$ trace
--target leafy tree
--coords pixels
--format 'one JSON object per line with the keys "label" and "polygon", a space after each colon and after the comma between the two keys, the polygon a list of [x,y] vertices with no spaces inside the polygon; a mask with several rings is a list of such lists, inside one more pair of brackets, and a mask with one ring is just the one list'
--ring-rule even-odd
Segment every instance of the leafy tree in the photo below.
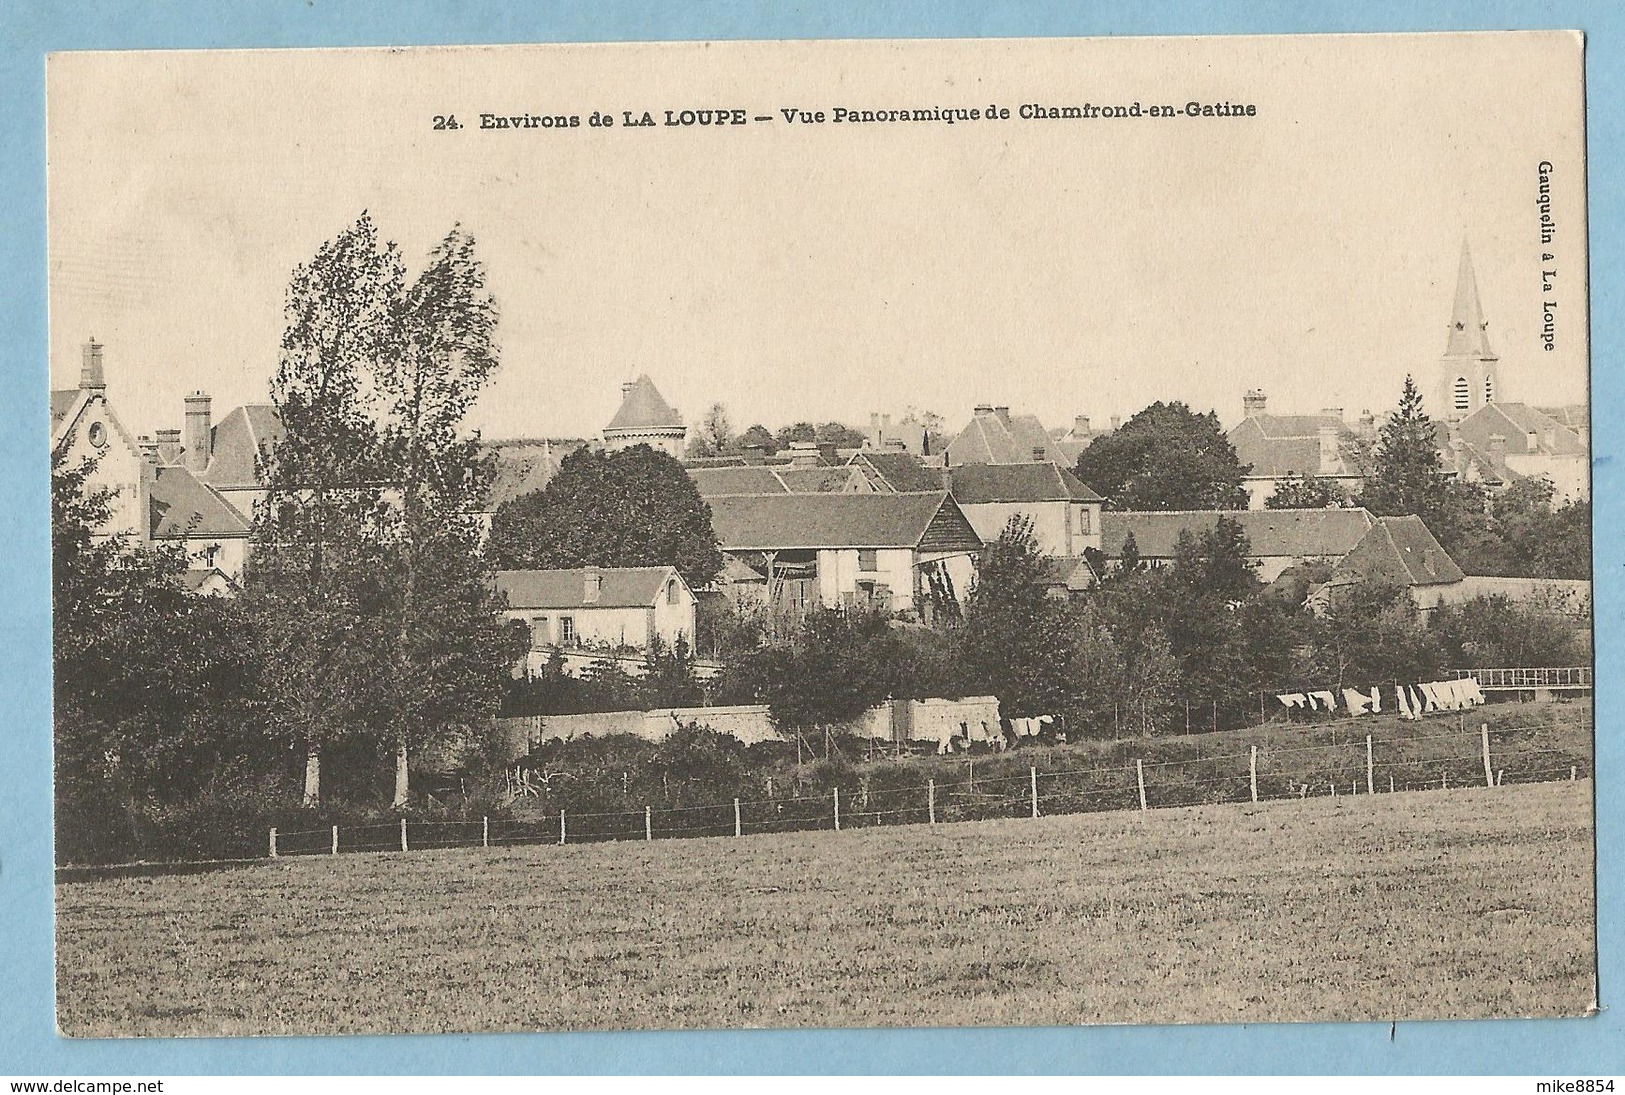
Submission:
{"label": "leafy tree", "polygon": [[1241,481],[1248,468],[1240,465],[1234,449],[1224,436],[1215,413],[1197,414],[1181,402],[1165,403],[1158,401],[1135,415],[1118,430],[1095,439],[1080,456],[1075,470],[1080,478],[1108,498],[1113,508],[1127,510],[1241,509],[1247,504]]}
{"label": "leafy tree", "polygon": [[911,405],[905,411],[899,423],[922,427],[925,432],[925,454],[944,453],[951,438],[945,432],[946,423],[942,416],[933,411],[916,407]]}
{"label": "leafy tree", "polygon": [[1275,490],[1264,504],[1269,509],[1309,509],[1347,506],[1350,501],[1350,494],[1340,483],[1332,479],[1303,474],[1284,479],[1278,483]]}
{"label": "leafy tree", "polygon": [[1311,631],[1311,674],[1337,688],[1371,686],[1392,681],[1431,680],[1442,664],[1442,653],[1434,635],[1422,625],[1420,614],[1406,587],[1359,582],[1335,590],[1326,613]]}
{"label": "leafy tree", "polygon": [[696,457],[709,457],[723,455],[736,451],[736,444],[726,406],[719,401],[711,405],[694,431],[688,447],[689,455]]}
{"label": "leafy tree", "polygon": [[279,362],[269,390],[285,434],[266,459],[267,497],[257,509],[253,564],[248,574],[250,605],[261,641],[274,718],[304,748],[306,806],[320,802],[322,750],[356,731],[369,690],[357,676],[377,650],[376,621],[360,619],[362,603],[377,603],[375,584],[382,562],[376,536],[385,514],[381,447],[371,405],[379,364],[398,352],[397,309],[404,287],[404,269],[395,245],[382,242],[366,213],[294,270],[284,305],[285,325]]}
{"label": "leafy tree", "polygon": [[811,613],[787,641],[766,647],[732,665],[719,689],[730,702],[767,702],[774,725],[784,730],[827,729],[849,725],[876,704],[902,692],[901,670],[906,656],[884,617],[876,612],[820,609]]}
{"label": "leafy tree", "polygon": [[1480,596],[1456,605],[1441,606],[1434,612],[1429,626],[1442,648],[1445,662],[1459,668],[1570,666],[1589,660],[1582,644],[1582,630],[1578,623],[1555,612],[1518,602],[1503,595]]}
{"label": "leafy tree", "polygon": [[112,493],[87,486],[94,462],[69,466],[59,450],[51,458],[54,739],[59,857],[68,860],[124,858],[147,850],[153,819],[216,781],[248,766],[273,767],[275,754],[262,731],[256,704],[258,683],[250,637],[239,605],[229,599],[190,595],[178,581],[186,563],[180,552],[156,550],[96,534],[108,519]]}
{"label": "leafy tree", "polygon": [[813,423],[803,421],[780,427],[775,436],[776,446],[780,449],[788,448],[791,444],[813,442],[817,440],[817,429]]}
{"label": "leafy tree", "polygon": [[775,435],[764,426],[760,424],[750,426],[738,439],[737,446],[740,451],[756,448],[764,451],[768,455],[773,455],[782,447]]}
{"label": "leafy tree", "polygon": [[867,440],[866,434],[837,421],[829,421],[817,427],[813,439],[820,444],[834,445],[838,448],[862,448]]}
{"label": "leafy tree", "polygon": [[1380,429],[1374,456],[1374,469],[1366,481],[1360,504],[1380,515],[1418,515],[1426,519],[1443,508],[1445,478],[1436,444],[1435,428],[1423,407],[1421,394],[1411,377],[1407,375],[1398,407],[1390,413]]}
{"label": "leafy tree", "polygon": [[971,679],[1000,698],[1001,710],[1007,717],[1028,717],[1071,710],[1077,706],[1077,682],[1070,673],[1077,635],[1063,604],[1048,598],[1045,580],[1046,561],[1037,544],[1031,518],[1017,514],[1009,519],[996,540],[985,547],[968,606],[961,648]]}
{"label": "leafy tree", "polygon": [[477,517],[492,474],[474,439],[464,434],[466,416],[498,366],[493,340],[498,315],[470,237],[455,225],[431,253],[429,263],[394,302],[392,352],[378,363],[374,382],[381,405],[382,478],[390,483],[395,501],[388,509],[385,533],[392,631],[390,670],[379,682],[388,692],[396,749],[395,807],[405,806],[409,795],[409,750],[443,743],[456,733],[481,725],[495,712],[509,664],[518,656],[501,621]]}
{"label": "leafy tree", "polygon": [[675,645],[668,647],[656,636],[646,653],[643,683],[647,704],[652,708],[699,706],[704,701],[703,693],[694,676],[692,653],[685,638],[679,637]]}
{"label": "leafy tree", "polygon": [[1141,566],[1141,557],[1133,531],[1131,529],[1126,535],[1119,560],[1118,574],[1131,575],[1138,572]]}
{"label": "leafy tree", "polygon": [[1213,527],[1197,535],[1182,529],[1176,544],[1170,579],[1190,594],[1213,596],[1221,600],[1241,600],[1257,590],[1259,583],[1255,573],[1256,565],[1249,557],[1250,546],[1239,522],[1234,518],[1221,516]]}
{"label": "leafy tree", "polygon": [[693,588],[707,585],[723,566],[708,507],[680,462],[643,444],[611,452],[580,449],[565,458],[557,474],[544,489],[507,502],[493,516],[490,541],[497,567],[508,569],[559,568],[593,565],[612,567],[675,565]]}

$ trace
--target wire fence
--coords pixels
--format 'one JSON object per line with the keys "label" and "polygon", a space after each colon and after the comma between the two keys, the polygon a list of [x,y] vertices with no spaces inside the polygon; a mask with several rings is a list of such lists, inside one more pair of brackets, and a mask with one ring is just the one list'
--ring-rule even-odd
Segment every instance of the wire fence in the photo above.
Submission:
{"label": "wire fence", "polygon": [[1108,758],[1082,764],[1076,755],[1050,753],[1012,771],[1013,755],[978,775],[974,758],[943,777],[886,786],[856,775],[827,787],[695,805],[650,804],[575,812],[567,806],[534,817],[461,820],[418,820],[269,832],[266,850],[270,857],[449,848],[742,836],[778,832],[851,829],[1188,806],[1505,785],[1591,778],[1590,726],[1566,728],[1547,723],[1495,727],[1483,721],[1420,734],[1397,728],[1364,729],[1356,718],[1307,726],[1287,725],[1256,734],[1248,747],[1161,757]]}

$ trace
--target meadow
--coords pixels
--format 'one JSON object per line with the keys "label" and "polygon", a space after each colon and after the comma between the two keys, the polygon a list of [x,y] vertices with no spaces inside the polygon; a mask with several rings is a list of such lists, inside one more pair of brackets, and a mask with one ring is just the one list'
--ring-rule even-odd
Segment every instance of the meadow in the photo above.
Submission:
{"label": "meadow", "polygon": [[1324,1021],[1582,1015],[1595,1001],[1592,782],[1587,780],[942,824],[698,839],[291,858],[196,874],[69,881],[58,885],[58,1027],[70,1036],[303,1034],[555,1029]]}

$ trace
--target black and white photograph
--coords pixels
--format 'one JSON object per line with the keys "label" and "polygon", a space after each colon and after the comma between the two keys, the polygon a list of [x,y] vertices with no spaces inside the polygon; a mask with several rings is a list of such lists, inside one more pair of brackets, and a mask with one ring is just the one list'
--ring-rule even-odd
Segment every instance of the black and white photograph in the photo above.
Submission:
{"label": "black and white photograph", "polygon": [[1575,32],[1329,36],[720,42],[52,53],[46,66],[57,1030],[71,1039],[529,1031],[1348,1022],[1587,1016],[1598,1008],[1584,40]]}

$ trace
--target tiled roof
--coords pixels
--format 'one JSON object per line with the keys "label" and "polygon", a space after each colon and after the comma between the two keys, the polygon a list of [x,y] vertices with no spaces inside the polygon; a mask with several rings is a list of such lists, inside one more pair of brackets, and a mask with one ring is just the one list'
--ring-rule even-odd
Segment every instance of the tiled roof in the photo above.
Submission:
{"label": "tiled roof", "polygon": [[642,374],[634,381],[606,430],[632,430],[683,426],[682,417],[662,397],[647,374]]}
{"label": "tiled roof", "polygon": [[53,430],[68,414],[81,393],[81,389],[74,389],[53,390],[49,393],[50,421]]}
{"label": "tiled roof", "polygon": [[929,546],[937,550],[976,550],[982,543],[961,512],[944,491],[924,493],[773,494],[750,496],[723,496],[710,499],[713,527],[724,551],[861,548],[920,548],[930,539],[937,541]]}
{"label": "tiled roof", "polygon": [[1334,575],[1334,582],[1356,577],[1371,582],[1395,583],[1408,586],[1450,584],[1462,581],[1465,575],[1437,541],[1419,516],[1380,517],[1366,535],[1340,562]]}
{"label": "tiled roof", "polygon": [[1358,544],[1377,520],[1363,508],[1332,508],[1322,509],[1235,511],[1183,511],[1161,512],[1105,511],[1101,520],[1102,547],[1107,556],[1118,557],[1129,532],[1133,532],[1138,553],[1145,558],[1172,558],[1180,532],[1186,530],[1198,536],[1214,528],[1222,515],[1238,522],[1247,538],[1252,558],[1275,557],[1310,558],[1344,556]]}
{"label": "tiled roof", "polygon": [[879,487],[895,492],[912,492],[943,490],[943,469],[927,468],[915,457],[907,453],[865,450],[855,455],[852,463],[867,469],[866,475]]}
{"label": "tiled roof", "polygon": [[743,465],[737,466],[699,467],[690,466],[686,469],[703,499],[722,495],[789,493],[789,489],[779,477],[774,468],[761,465]]}
{"label": "tiled roof", "polygon": [[1097,578],[1087,559],[1082,556],[1058,556],[1045,558],[1043,562],[1045,579],[1047,583],[1058,586],[1062,586],[1075,591],[1087,589],[1096,584]]}
{"label": "tiled roof", "polygon": [[1068,470],[1053,463],[969,464],[955,467],[951,472],[951,493],[960,504],[977,504],[1007,502],[1078,501],[1100,502],[1102,498]]}
{"label": "tiled roof", "polygon": [[1276,477],[1288,475],[1361,474],[1360,469],[1344,466],[1340,444],[1336,470],[1322,469],[1319,431],[1326,426],[1336,427],[1340,443],[1354,436],[1354,432],[1336,415],[1287,415],[1251,414],[1225,434],[1242,465],[1251,465],[1250,475],[1257,477]]}
{"label": "tiled roof", "polygon": [[249,535],[250,522],[215,491],[182,466],[154,467],[149,497],[149,526],[151,538],[155,540],[197,538],[240,538]]}
{"label": "tiled roof", "polygon": [[777,468],[777,475],[787,489],[795,493],[834,493],[846,490],[853,485],[853,476],[862,476],[848,465]]}
{"label": "tiled roof", "polygon": [[210,485],[223,488],[259,485],[261,481],[259,462],[284,437],[284,430],[273,406],[268,404],[252,404],[233,409],[211,431],[211,458],[201,478]]}
{"label": "tiled roof", "polygon": [[[682,581],[673,567],[551,569],[547,570],[505,570],[496,572],[496,587],[506,596],[509,609],[622,608],[650,608],[670,577]],[[597,600],[590,602],[586,600],[587,576],[596,572],[602,579]]]}
{"label": "tiled roof", "polygon": [[565,456],[586,444],[583,440],[515,439],[481,444],[481,453],[490,456],[494,462],[494,475],[486,506],[492,510],[521,496],[543,490],[558,471],[560,463]]}
{"label": "tiled roof", "polygon": [[[1523,403],[1497,402],[1487,404],[1457,424],[1457,430],[1464,439],[1481,449],[1490,449],[1490,436],[1498,435],[1505,438],[1507,451],[1513,454],[1535,452],[1551,455],[1579,455],[1586,452],[1586,446],[1575,430]],[[1535,436],[1534,447],[1530,446],[1528,436],[1532,432]]]}

